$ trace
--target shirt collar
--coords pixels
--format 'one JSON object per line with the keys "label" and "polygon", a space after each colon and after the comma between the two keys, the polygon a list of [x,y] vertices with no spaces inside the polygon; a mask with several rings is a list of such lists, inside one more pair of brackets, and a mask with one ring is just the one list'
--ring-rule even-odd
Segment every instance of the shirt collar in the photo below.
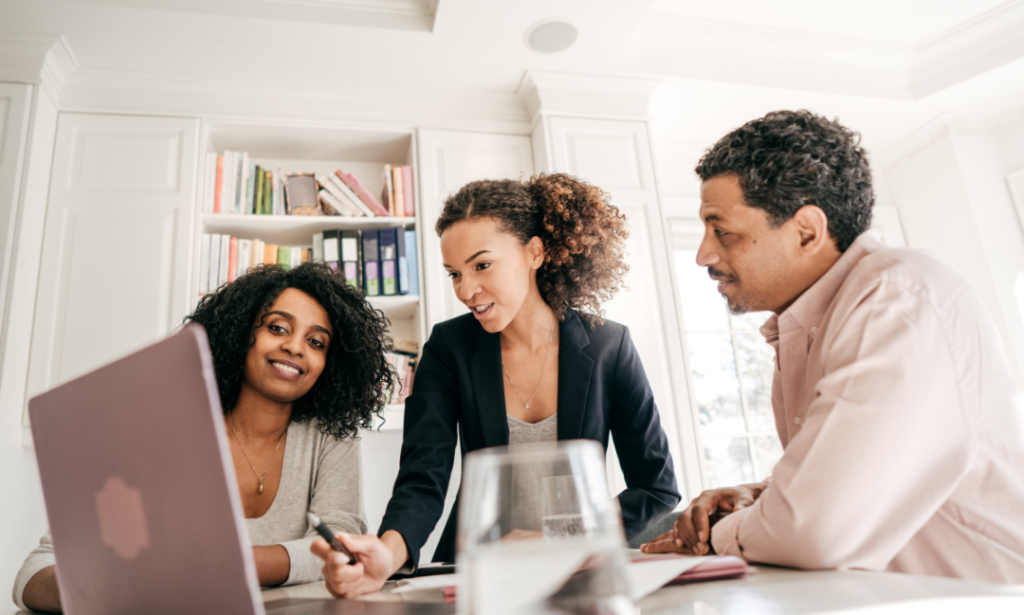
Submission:
{"label": "shirt collar", "polygon": [[886,246],[869,233],[865,231],[854,241],[828,271],[798,297],[785,311],[778,315],[773,314],[760,329],[767,342],[776,345],[780,331],[800,327],[810,334],[814,333],[818,325],[851,271],[865,256],[886,248]]}

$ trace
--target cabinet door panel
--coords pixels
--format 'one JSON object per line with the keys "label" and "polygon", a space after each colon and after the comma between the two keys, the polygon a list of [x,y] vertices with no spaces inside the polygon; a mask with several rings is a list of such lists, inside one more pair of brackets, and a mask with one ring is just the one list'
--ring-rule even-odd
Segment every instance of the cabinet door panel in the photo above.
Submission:
{"label": "cabinet door panel", "polygon": [[[4,322],[10,273],[13,259],[14,236],[16,229],[19,201],[21,197],[21,181],[24,164],[24,155],[29,123],[28,120],[32,85],[0,83],[0,323]],[[5,339],[4,332],[0,332],[0,342]],[[1,343],[0,350],[5,346]]]}
{"label": "cabinet door panel", "polygon": [[173,232],[175,211],[130,217],[112,216],[73,215],[68,222],[66,261],[66,301],[60,303],[64,313],[57,323],[55,334],[61,342],[60,361],[54,376],[57,381],[67,381],[98,365],[111,361],[154,339],[165,336],[169,331],[168,319]]}
{"label": "cabinet door panel", "polygon": [[177,130],[133,130],[83,129],[76,130],[75,151],[67,188],[68,192],[93,191],[113,195],[129,193],[166,194],[177,194],[179,187],[182,132]]}
{"label": "cabinet door panel", "polygon": [[28,389],[30,395],[46,390],[169,334],[184,316],[193,208],[198,121],[185,119],[63,114],[58,125],[30,360]]}
{"label": "cabinet door panel", "polygon": [[433,130],[420,130],[418,134],[419,162],[421,173],[423,259],[426,305],[427,330],[437,323],[469,311],[454,295],[451,283],[442,266],[439,241],[434,230],[434,225],[443,208],[444,200],[468,182],[481,179],[529,178],[534,172],[531,138],[524,136],[501,135]]}
{"label": "cabinet door panel", "polygon": [[[612,202],[627,217],[630,236],[627,242],[627,259],[630,269],[625,279],[625,287],[613,299],[604,304],[607,318],[627,325],[650,382],[675,463],[678,484],[685,497],[688,491],[694,496],[699,489],[699,468],[694,446],[680,446],[694,442],[694,430],[689,408],[678,326],[676,320],[668,257],[646,125],[642,122],[578,118],[554,117],[549,120],[553,169],[584,179],[610,193]],[[615,455],[609,454],[609,478],[612,489],[618,491],[626,486]]]}

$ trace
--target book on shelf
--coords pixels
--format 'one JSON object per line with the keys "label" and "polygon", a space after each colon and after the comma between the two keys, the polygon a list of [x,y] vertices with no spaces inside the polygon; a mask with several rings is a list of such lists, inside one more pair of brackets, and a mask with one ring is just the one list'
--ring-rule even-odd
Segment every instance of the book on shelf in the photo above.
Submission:
{"label": "book on shelf", "polygon": [[389,403],[394,404],[404,404],[411,391],[418,357],[418,344],[415,340],[401,339],[395,339],[392,347],[386,354],[389,365],[393,368],[398,377],[398,381],[392,391]]}
{"label": "book on shelf", "polygon": [[381,295],[380,280],[379,230],[366,230],[361,233],[362,241],[362,265],[363,287],[368,297]]}
{"label": "book on shelf", "polygon": [[382,190],[381,201],[384,208],[388,211],[388,215],[393,217],[395,216],[394,201],[394,194],[392,166],[385,163],[384,168],[384,178]]}
{"label": "book on shelf", "polygon": [[378,216],[389,216],[388,211],[365,187],[360,181],[351,174],[347,174],[339,169],[335,174],[357,197],[363,204]]}
{"label": "book on shelf", "polygon": [[405,230],[405,251],[408,264],[408,273],[409,277],[408,288],[408,294],[413,295],[419,295],[418,261],[417,240],[415,231],[411,230]]}
{"label": "book on shelf", "polygon": [[254,215],[333,215],[357,217],[410,217],[415,215],[413,170],[411,166],[385,165],[382,198],[378,199],[354,176],[339,169],[332,174],[318,175],[306,172],[284,174],[279,167],[273,169],[265,167],[244,152],[225,150],[222,154],[208,153],[205,160],[205,173],[201,202],[204,213]]}
{"label": "book on shelf", "polygon": [[404,194],[404,215],[407,217],[415,217],[415,204],[413,170],[411,166],[406,165],[402,167],[402,178]]}
{"label": "book on shelf", "polygon": [[201,234],[200,243],[198,290],[200,295],[208,294],[244,275],[252,268],[262,264],[275,264],[287,270],[309,261],[325,262],[351,286],[364,289],[368,297],[418,294],[419,287],[415,231],[397,227],[376,230],[330,229],[312,235],[308,245],[292,246],[267,243],[257,238],[240,238],[225,234]]}
{"label": "book on shelf", "polygon": [[391,169],[393,181],[392,180],[394,209],[394,216],[399,217],[405,217],[404,195],[403,182],[403,167],[396,166]]}

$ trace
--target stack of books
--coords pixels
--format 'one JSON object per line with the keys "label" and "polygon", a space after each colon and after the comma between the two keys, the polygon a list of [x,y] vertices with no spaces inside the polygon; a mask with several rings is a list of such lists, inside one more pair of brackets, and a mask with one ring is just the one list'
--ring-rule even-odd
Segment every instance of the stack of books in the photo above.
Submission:
{"label": "stack of books", "polygon": [[417,244],[415,231],[397,227],[373,230],[326,230],[311,237],[312,244],[307,246],[286,246],[267,243],[259,239],[245,239],[223,234],[202,234],[200,249],[199,296],[213,292],[260,264],[276,264],[287,270],[307,261],[324,262],[345,278],[346,283],[354,287],[363,288],[369,296],[419,295]]}
{"label": "stack of books", "polygon": [[395,339],[391,350],[386,353],[388,361],[399,378],[399,383],[391,393],[388,404],[403,404],[411,392],[418,353],[418,344],[415,340]]}
{"label": "stack of books", "polygon": [[286,270],[312,259],[312,250],[305,246],[288,246],[266,243],[258,239],[245,239],[223,234],[208,234],[204,233],[201,238],[200,252],[199,291],[200,296],[213,292],[244,274],[251,268],[261,264],[277,264]]}
{"label": "stack of books", "polygon": [[264,168],[252,161],[247,152],[239,152],[227,150],[221,155],[209,152],[206,158],[203,200],[203,213],[282,215],[287,213],[284,176],[279,168],[274,170]]}
{"label": "stack of books", "polygon": [[332,174],[318,175],[311,173],[282,173],[280,167],[274,169],[264,168],[249,158],[249,153],[226,150],[222,155],[207,153],[203,205],[203,213],[255,215],[333,215],[355,217],[415,217],[415,193],[412,167],[384,165],[384,187],[380,199],[376,198],[356,177],[339,169]]}
{"label": "stack of books", "polygon": [[401,167],[385,165],[385,183],[382,197],[379,201],[354,176],[339,169],[332,174],[319,175],[315,178],[319,188],[318,195],[322,211],[326,215],[336,215],[354,217],[415,217],[415,194],[412,168],[408,166]]}

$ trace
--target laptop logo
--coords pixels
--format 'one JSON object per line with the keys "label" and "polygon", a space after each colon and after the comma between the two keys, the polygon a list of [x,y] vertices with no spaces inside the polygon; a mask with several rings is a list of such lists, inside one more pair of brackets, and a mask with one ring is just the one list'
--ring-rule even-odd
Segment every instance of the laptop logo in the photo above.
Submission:
{"label": "laptop logo", "polygon": [[109,477],[104,486],[95,496],[98,515],[103,543],[113,549],[118,556],[127,561],[135,559],[143,548],[149,546],[150,542],[142,500],[141,492],[137,489],[130,487],[118,476]]}

